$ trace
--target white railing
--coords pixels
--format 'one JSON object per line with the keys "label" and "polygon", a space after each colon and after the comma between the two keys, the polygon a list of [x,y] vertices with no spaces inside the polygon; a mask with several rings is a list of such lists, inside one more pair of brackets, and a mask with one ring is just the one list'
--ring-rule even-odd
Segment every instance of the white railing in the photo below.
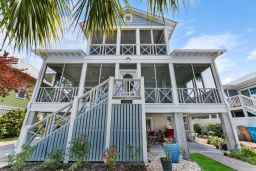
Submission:
{"label": "white railing", "polygon": [[39,90],[38,96],[36,101],[39,102],[69,102],[73,100],[74,96],[76,96],[78,93],[78,87],[40,87]]}
{"label": "white railing", "polygon": [[59,128],[66,124],[69,120],[72,107],[72,102],[69,103],[55,112],[54,112],[43,118],[43,119],[28,127],[28,131],[25,144],[29,144],[32,145],[49,135]]}
{"label": "white railing", "polygon": [[240,99],[239,95],[235,95],[237,96],[228,97],[227,99],[227,103],[228,102],[231,108],[238,107],[240,107],[242,105]]}
{"label": "white railing", "polygon": [[113,88],[113,98],[120,98],[127,99],[140,98],[141,96],[140,92],[141,84],[141,80],[139,79],[114,79]]}
{"label": "white railing", "polygon": [[78,111],[77,116],[83,113],[84,113],[89,110],[101,103],[106,99],[107,99],[109,90],[109,79],[108,79],[97,86],[93,88],[92,88],[83,95],[79,97],[78,98],[79,102],[78,107]]}
{"label": "white railing", "polygon": [[178,91],[179,103],[221,103],[220,96],[219,98],[218,90],[215,88],[178,88]]}
{"label": "white railing", "polygon": [[24,108],[14,107],[12,106],[0,105],[0,115],[1,115],[13,110],[18,110],[18,109],[22,110],[26,110]]}
{"label": "white railing", "polygon": [[145,102],[148,103],[171,103],[173,102],[172,97],[172,89],[170,88],[145,88]]}
{"label": "white railing", "polygon": [[140,44],[140,54],[143,55],[166,55],[166,45],[164,44],[156,44],[152,45],[148,44]]}
{"label": "white railing", "polygon": [[90,47],[90,55],[115,55],[116,53],[116,44],[92,44]]}
{"label": "white railing", "polygon": [[136,55],[136,44],[121,44],[120,47],[120,54],[123,55]]}
{"label": "white railing", "polygon": [[[25,144],[32,144],[32,145],[40,141],[41,139],[46,137],[53,133],[54,131],[68,123],[69,123],[71,111],[72,110],[73,102],[71,102],[66,105],[55,112],[52,113],[45,117],[41,120],[32,125],[27,128],[28,131],[26,140]],[[106,100],[108,96],[109,80],[106,80],[97,86],[93,88],[89,91],[79,97],[78,98],[78,105],[77,116],[90,110],[94,107]]]}
{"label": "white railing", "polygon": [[256,99],[251,98],[247,96],[241,95],[240,94],[242,103],[245,107],[247,107],[255,111],[256,113]]}

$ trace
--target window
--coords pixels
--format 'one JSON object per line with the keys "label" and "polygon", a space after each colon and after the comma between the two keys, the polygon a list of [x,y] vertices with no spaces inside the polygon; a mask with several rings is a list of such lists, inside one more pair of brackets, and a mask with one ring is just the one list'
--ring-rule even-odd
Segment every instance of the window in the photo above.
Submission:
{"label": "window", "polygon": [[17,98],[24,100],[26,95],[27,90],[27,86],[22,86],[16,95],[16,99]]}
{"label": "window", "polygon": [[132,22],[132,14],[125,14],[124,17],[124,22]]}
{"label": "window", "polygon": [[245,116],[242,110],[238,111],[231,111],[232,117],[245,117]]}
{"label": "window", "polygon": [[152,129],[152,118],[146,118],[146,127],[147,131],[151,131]]}

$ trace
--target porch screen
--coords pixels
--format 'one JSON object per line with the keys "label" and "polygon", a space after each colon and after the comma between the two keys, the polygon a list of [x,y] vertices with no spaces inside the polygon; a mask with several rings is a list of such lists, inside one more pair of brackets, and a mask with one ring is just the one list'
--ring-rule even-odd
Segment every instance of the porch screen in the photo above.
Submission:
{"label": "porch screen", "polygon": [[111,76],[114,76],[115,74],[115,64],[88,64],[87,69],[85,82],[85,86],[84,84],[86,90],[89,90],[94,87],[106,80]]}

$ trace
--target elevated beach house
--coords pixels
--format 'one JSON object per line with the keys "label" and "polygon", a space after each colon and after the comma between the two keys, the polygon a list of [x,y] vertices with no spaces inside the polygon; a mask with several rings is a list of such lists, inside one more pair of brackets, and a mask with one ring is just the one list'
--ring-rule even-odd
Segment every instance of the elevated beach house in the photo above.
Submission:
{"label": "elevated beach house", "polygon": [[[187,136],[189,132],[188,120],[189,116],[200,114],[219,114],[229,150],[238,149],[237,136],[231,124],[231,117],[227,103],[224,98],[224,93],[215,63],[215,59],[224,53],[224,49],[176,49],[170,52],[169,41],[177,23],[171,20],[154,17],[142,11],[133,8],[130,10],[124,9],[124,23],[114,31],[110,33],[90,35],[83,29],[87,42],[87,48],[86,52],[79,50],[57,50],[47,49],[35,50],[35,53],[43,59],[43,63],[28,110],[19,139],[18,152],[22,144],[28,144],[36,147],[31,160],[38,161],[44,160],[47,153],[57,149],[66,150],[65,161],[69,160],[68,150],[72,139],[86,133],[92,145],[92,149],[89,157],[89,161],[103,161],[102,155],[105,149],[111,146],[115,146],[119,152],[119,161],[128,161],[128,143],[142,148],[141,159],[147,163],[147,133],[152,130],[164,132],[168,129],[174,129],[174,140],[188,152],[187,141]],[[43,86],[42,82],[48,82],[47,86]]]}

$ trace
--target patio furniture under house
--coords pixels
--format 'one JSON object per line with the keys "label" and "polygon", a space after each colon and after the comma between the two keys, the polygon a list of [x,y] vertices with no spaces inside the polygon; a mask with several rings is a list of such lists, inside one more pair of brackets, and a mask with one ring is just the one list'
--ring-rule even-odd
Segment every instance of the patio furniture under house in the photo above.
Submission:
{"label": "patio furniture under house", "polygon": [[47,49],[35,50],[35,54],[39,55],[44,61],[30,102],[27,108],[27,112],[19,140],[17,150],[20,151],[23,144],[36,146],[32,156],[32,161],[43,161],[47,153],[57,149],[65,149],[65,162],[69,161],[68,150],[72,139],[86,133],[92,145],[92,149],[89,156],[89,161],[103,161],[102,155],[106,148],[115,145],[119,153],[119,161],[128,161],[128,143],[142,148],[141,160],[147,163],[147,134],[151,131],[159,131],[166,132],[167,129],[173,129],[175,141],[188,152],[187,141],[189,116],[201,114],[219,114],[229,150],[238,149],[237,136],[231,123],[228,104],[225,100],[224,93],[215,63],[215,59],[224,53],[224,49],[176,49],[170,52],[169,43],[177,23],[171,20],[151,16],[144,12],[133,8],[129,10],[125,8],[124,21],[121,26],[109,33],[91,35],[82,28],[87,41],[87,48],[86,52],[79,50],[69,50]]}

